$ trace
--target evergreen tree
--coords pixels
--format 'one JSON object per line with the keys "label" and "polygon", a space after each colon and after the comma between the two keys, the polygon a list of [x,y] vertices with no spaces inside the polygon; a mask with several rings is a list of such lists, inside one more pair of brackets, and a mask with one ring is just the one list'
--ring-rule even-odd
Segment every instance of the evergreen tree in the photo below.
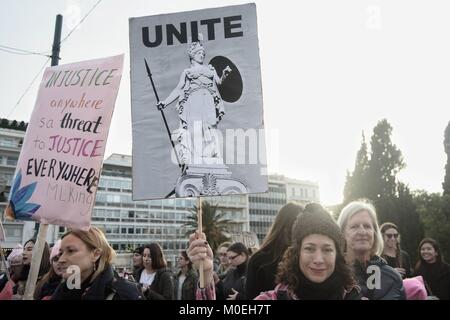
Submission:
{"label": "evergreen tree", "polygon": [[441,247],[443,257],[448,261],[450,257],[450,195],[445,195],[443,196],[438,193],[429,194],[423,191],[415,194],[414,200],[422,221],[423,221],[425,237],[429,237],[438,241]]}
{"label": "evergreen tree", "polygon": [[396,194],[396,174],[405,167],[401,151],[391,142],[392,127],[385,118],[375,126],[371,140],[371,156],[369,161],[368,176],[369,185],[368,190],[369,198],[374,199],[374,200],[383,197],[393,198]]}
{"label": "evergreen tree", "polygon": [[371,156],[369,162],[367,173],[367,189],[368,187],[367,197],[373,201],[377,209],[378,216],[381,221],[394,220],[398,220],[395,216],[397,196],[397,181],[396,176],[399,171],[405,167],[401,151],[391,142],[392,127],[384,118],[374,127],[373,134],[371,138]]}
{"label": "evergreen tree", "polygon": [[397,188],[397,198],[395,201],[395,212],[391,212],[389,216],[398,227],[401,235],[401,245],[402,249],[408,252],[412,261],[416,261],[418,257],[417,254],[417,248],[424,235],[424,229],[417,206],[414,200],[414,198],[408,186],[403,183],[399,182]]}
{"label": "evergreen tree", "polygon": [[2,118],[0,122],[0,127],[3,128],[7,128],[5,129],[9,128],[9,123],[8,119],[4,118]]}
{"label": "evergreen tree", "polygon": [[363,131],[361,146],[357,154],[355,165],[352,175],[348,171],[347,174],[346,183],[344,189],[344,204],[349,202],[360,198],[367,197],[368,186],[367,183],[367,174],[369,162],[367,147],[367,144],[365,140],[364,132]]}
{"label": "evergreen tree", "polygon": [[445,169],[445,175],[443,185],[442,183],[443,189],[443,194],[446,195],[450,195],[450,122],[449,122],[446,128],[444,136],[444,145],[445,151],[447,155],[447,163]]}
{"label": "evergreen tree", "polygon": [[18,124],[18,128],[16,129],[23,131],[25,131],[26,127],[26,126],[24,121],[22,121]]}

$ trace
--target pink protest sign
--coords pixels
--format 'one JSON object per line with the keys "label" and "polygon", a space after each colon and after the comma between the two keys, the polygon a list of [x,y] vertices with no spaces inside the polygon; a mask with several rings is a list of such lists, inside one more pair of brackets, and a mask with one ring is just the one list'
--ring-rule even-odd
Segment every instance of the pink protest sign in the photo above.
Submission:
{"label": "pink protest sign", "polygon": [[28,126],[10,193],[8,206],[5,213],[6,218],[24,220],[35,220],[45,224],[51,224],[75,228],[87,229],[90,225],[91,213],[93,207],[111,120],[122,74],[123,62],[123,55],[52,67],[46,69],[40,86],[35,106]]}

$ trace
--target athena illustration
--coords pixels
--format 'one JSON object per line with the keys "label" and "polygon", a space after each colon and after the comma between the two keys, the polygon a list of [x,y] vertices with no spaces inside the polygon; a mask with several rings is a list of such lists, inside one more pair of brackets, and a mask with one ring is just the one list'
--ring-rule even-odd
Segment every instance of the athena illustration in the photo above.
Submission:
{"label": "athena illustration", "polygon": [[186,167],[193,164],[197,165],[214,164],[223,164],[220,142],[216,132],[217,126],[225,114],[223,101],[218,88],[232,70],[229,66],[224,69],[220,78],[212,65],[204,65],[205,55],[205,50],[203,46],[200,42],[193,42],[189,47],[187,51],[190,61],[190,67],[183,71],[178,84],[165,100],[158,101],[157,106],[160,111],[176,100],[177,100],[177,109],[179,117],[179,127],[175,130],[171,132],[171,138],[175,145],[175,151],[181,164]]}

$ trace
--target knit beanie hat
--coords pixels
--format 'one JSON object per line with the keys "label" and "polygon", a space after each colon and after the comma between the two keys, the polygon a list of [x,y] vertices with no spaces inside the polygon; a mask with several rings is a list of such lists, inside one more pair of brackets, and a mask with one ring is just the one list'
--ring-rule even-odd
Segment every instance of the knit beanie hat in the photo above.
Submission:
{"label": "knit beanie hat", "polygon": [[315,203],[307,204],[303,213],[298,216],[292,230],[292,236],[293,242],[300,246],[303,239],[307,236],[313,234],[319,234],[327,236],[333,240],[338,251],[343,252],[343,248],[345,248],[345,243],[340,228],[330,215],[320,204]]}
{"label": "knit beanie hat", "polygon": [[54,257],[59,255],[59,253],[61,245],[61,240],[59,239],[52,248],[50,255],[50,262],[52,262],[52,260]]}
{"label": "knit beanie hat", "polygon": [[408,300],[426,300],[427,298],[427,291],[422,276],[417,276],[413,278],[404,279],[403,282],[407,299]]}
{"label": "knit beanie hat", "polygon": [[23,264],[22,263],[22,259],[23,247],[19,244],[11,251],[12,252],[8,255],[7,260],[10,266],[19,265]]}
{"label": "knit beanie hat", "polygon": [[139,255],[143,255],[144,248],[145,247],[141,246],[136,248],[133,250],[133,253],[138,253]]}

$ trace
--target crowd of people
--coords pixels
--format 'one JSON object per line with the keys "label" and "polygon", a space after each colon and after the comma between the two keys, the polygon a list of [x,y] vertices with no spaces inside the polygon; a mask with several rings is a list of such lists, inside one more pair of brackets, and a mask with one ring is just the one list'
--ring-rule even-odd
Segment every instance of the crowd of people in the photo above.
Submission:
{"label": "crowd of people", "polygon": [[[241,242],[224,242],[218,246],[215,256],[204,234],[195,233],[190,236],[188,250],[179,252],[177,270],[169,269],[162,247],[155,241],[133,251],[130,263],[132,274],[119,275],[114,268],[115,253],[101,230],[93,226],[88,231],[72,230],[67,232],[51,247],[44,245],[37,281],[33,294],[35,300],[267,300],[403,300],[450,299],[450,265],[445,262],[438,243],[430,238],[423,239],[418,246],[418,262],[413,266],[410,257],[401,247],[401,237],[398,226],[389,221],[379,225],[375,208],[367,201],[353,201],[343,208],[336,222],[328,211],[316,202],[303,205],[291,202],[281,207],[262,244],[256,252],[252,252]],[[8,271],[0,275],[0,300],[22,300],[25,291],[36,240],[32,239],[13,249],[7,258]],[[204,283],[200,283],[200,263],[202,265]]]}

